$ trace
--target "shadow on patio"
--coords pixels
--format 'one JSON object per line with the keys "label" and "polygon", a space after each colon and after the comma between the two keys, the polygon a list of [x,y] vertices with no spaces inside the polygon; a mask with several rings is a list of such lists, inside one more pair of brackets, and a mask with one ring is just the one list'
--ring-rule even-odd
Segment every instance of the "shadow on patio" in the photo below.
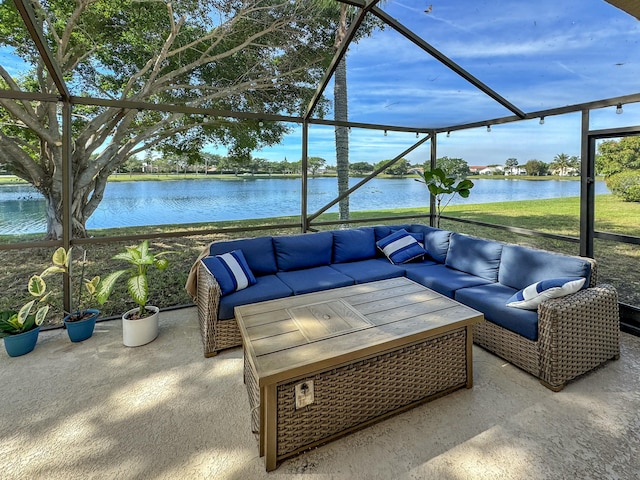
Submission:
{"label": "shadow on patio", "polygon": [[636,453],[640,445],[640,338],[621,334],[621,358],[568,385],[561,393],[552,393],[531,376],[474,346],[474,387],[438,399],[282,463],[277,470],[267,475],[250,427],[249,403],[242,377],[242,351],[238,347],[208,359],[203,357],[195,307],[161,314],[159,339],[143,347],[129,348],[122,346],[120,321],[100,322],[92,339],[72,345],[62,330],[41,333],[36,350],[21,358],[0,357],[0,391],[3,403],[0,442],[3,454],[2,479],[65,479],[114,478],[141,479],[247,479],[270,478],[394,479],[425,478],[442,479],[637,478],[640,462]]}

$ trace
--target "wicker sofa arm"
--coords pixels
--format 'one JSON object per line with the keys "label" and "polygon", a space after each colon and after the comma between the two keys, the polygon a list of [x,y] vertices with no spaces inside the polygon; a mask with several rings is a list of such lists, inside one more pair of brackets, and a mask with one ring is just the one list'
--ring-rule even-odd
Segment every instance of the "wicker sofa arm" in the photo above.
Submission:
{"label": "wicker sofa arm", "polygon": [[540,379],[548,387],[556,391],[562,389],[566,382],[596,367],[609,359],[618,358],[620,350],[619,345],[620,330],[617,292],[612,285],[603,284],[598,286],[588,288],[564,297],[545,301],[538,307],[539,331]]}
{"label": "wicker sofa arm", "polygon": [[218,320],[218,314],[221,295],[221,290],[219,285],[214,276],[205,268],[198,268],[197,273],[197,302],[198,316],[205,357],[214,356],[218,350],[216,347],[216,332]]}

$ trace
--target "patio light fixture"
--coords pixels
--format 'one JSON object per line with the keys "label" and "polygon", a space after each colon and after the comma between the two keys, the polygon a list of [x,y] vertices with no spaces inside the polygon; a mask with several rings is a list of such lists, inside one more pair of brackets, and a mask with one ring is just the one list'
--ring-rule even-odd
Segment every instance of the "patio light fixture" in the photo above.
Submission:
{"label": "patio light fixture", "polygon": [[490,133],[491,131],[491,125],[487,125],[487,132]]}
{"label": "patio light fixture", "polygon": [[451,132],[449,131],[448,130],[446,136],[447,138],[450,137]]}
{"label": "patio light fixture", "polygon": [[622,114],[623,112],[622,104],[620,103],[618,103],[616,109],[616,114]]}
{"label": "patio light fixture", "polygon": [[545,117],[543,116],[541,116],[539,122],[540,125],[543,125],[545,122]]}
{"label": "patio light fixture", "polygon": [[388,134],[387,130],[385,128],[384,133],[385,138]]}

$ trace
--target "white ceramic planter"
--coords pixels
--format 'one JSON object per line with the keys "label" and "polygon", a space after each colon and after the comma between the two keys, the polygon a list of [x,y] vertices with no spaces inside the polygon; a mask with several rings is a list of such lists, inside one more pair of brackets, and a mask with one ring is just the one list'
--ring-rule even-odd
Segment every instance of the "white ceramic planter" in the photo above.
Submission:
{"label": "white ceramic planter", "polygon": [[154,306],[145,306],[146,310],[154,313],[144,318],[131,320],[127,317],[138,312],[140,308],[135,308],[125,313],[122,318],[123,326],[123,342],[125,346],[134,347],[144,345],[151,342],[158,336],[159,328],[159,308]]}

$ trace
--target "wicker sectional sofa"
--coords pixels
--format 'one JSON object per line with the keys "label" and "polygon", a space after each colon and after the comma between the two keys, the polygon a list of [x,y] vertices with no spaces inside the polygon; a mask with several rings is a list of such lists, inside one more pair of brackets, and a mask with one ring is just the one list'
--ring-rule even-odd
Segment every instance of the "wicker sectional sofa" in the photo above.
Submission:
{"label": "wicker sectional sofa", "polygon": [[[487,320],[473,327],[475,343],[539,378],[542,384],[555,391],[562,389],[567,382],[597,367],[608,360],[619,358],[619,316],[616,290],[611,285],[597,284],[597,264],[593,259],[563,255],[469,236],[418,224],[368,227],[284,236],[264,237],[212,242],[193,265],[186,288],[197,304],[205,356],[213,356],[220,350],[241,345],[241,338],[234,316],[234,306],[400,276],[404,276],[482,312]],[[584,286],[576,293],[543,301],[534,311],[505,305],[515,293],[534,283],[558,277],[585,278]],[[240,250],[256,283],[224,296],[216,278],[206,266],[206,258]],[[405,263],[394,264],[377,248],[380,241],[402,228],[424,246],[425,256]]]}

